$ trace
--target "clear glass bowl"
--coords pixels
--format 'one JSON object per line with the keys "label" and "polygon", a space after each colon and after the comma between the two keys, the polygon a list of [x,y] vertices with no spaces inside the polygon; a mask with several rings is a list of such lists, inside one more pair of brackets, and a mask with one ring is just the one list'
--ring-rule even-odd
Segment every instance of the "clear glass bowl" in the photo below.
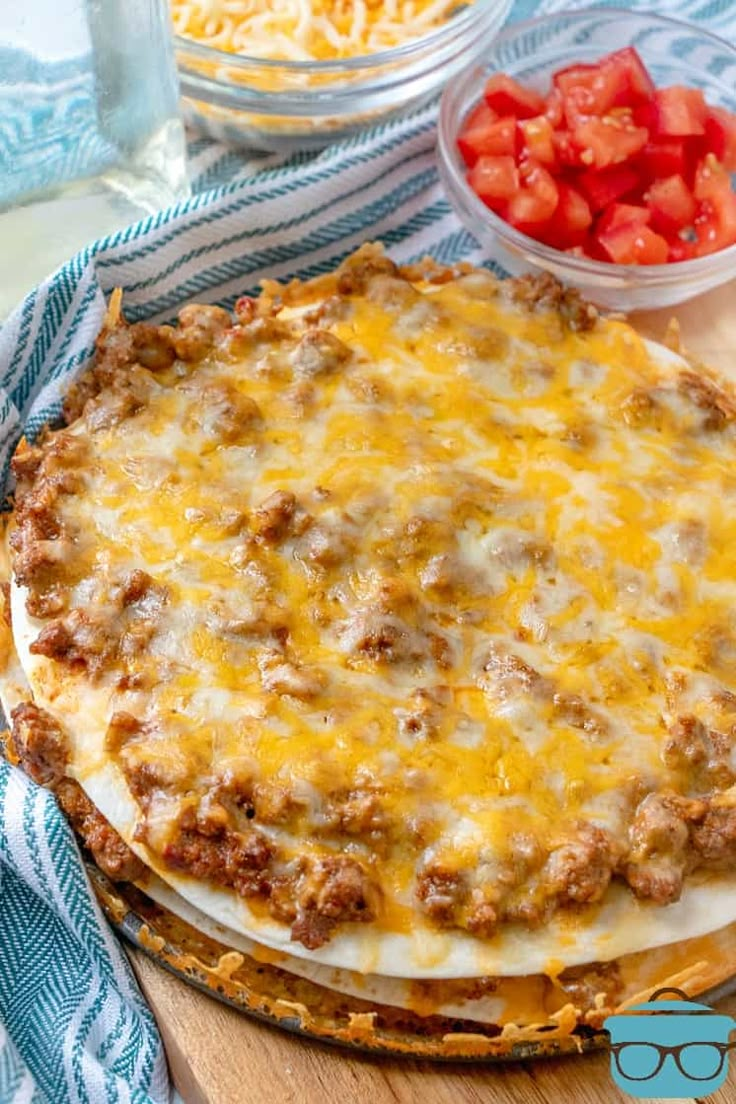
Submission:
{"label": "clear glass bowl", "polygon": [[494,70],[508,73],[541,92],[548,91],[553,71],[576,62],[591,62],[614,50],[634,44],[658,85],[681,84],[702,88],[709,102],[736,111],[736,47],[695,26],[644,12],[607,8],[556,13],[509,26],[495,39],[481,65],[470,66],[448,85],[441,100],[438,134],[439,173],[451,203],[462,222],[499,265],[514,275],[546,269],[563,281],[580,288],[591,301],[618,310],[665,307],[683,301],[715,287],[736,276],[736,245],[702,258],[663,265],[636,266],[611,264],[573,256],[537,242],[513,228],[480,201],[466,182],[466,169],[455,143],[464,116],[479,99],[485,81]]}
{"label": "clear glass bowl", "polygon": [[451,18],[431,32],[401,46],[367,56],[320,62],[293,62],[266,60],[231,54],[176,36],[175,47],[180,77],[185,121],[208,136],[257,149],[276,151],[317,148],[350,136],[360,129],[415,109],[434,95],[451,76],[486,53],[508,13],[512,0],[476,0],[469,4],[461,4]]}

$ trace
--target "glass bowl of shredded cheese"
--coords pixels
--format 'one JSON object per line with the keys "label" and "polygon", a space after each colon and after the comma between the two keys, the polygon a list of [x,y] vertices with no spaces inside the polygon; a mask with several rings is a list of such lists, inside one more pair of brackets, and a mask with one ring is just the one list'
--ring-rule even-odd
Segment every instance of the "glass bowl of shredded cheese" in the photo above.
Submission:
{"label": "glass bowl of shredded cheese", "polygon": [[267,151],[317,148],[416,108],[436,94],[450,77],[483,54],[504,22],[512,0],[350,0],[171,0],[185,122],[211,137]]}

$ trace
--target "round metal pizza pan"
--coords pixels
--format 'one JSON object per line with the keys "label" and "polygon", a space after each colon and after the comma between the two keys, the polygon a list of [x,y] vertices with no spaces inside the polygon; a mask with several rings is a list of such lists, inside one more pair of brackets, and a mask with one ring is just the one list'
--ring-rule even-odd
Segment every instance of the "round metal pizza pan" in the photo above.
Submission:
{"label": "round metal pizza pan", "polygon": [[582,1053],[607,1046],[607,1034],[582,1025],[569,1034],[560,1034],[554,1027],[539,1029],[537,1039],[516,1041],[504,1036],[500,1028],[438,1016],[422,1016],[340,994],[229,949],[200,933],[132,885],[111,883],[92,862],[87,863],[89,875],[104,913],[121,936],[183,982],[253,1018],[302,1037],[376,1055],[447,1062],[508,1062]]}

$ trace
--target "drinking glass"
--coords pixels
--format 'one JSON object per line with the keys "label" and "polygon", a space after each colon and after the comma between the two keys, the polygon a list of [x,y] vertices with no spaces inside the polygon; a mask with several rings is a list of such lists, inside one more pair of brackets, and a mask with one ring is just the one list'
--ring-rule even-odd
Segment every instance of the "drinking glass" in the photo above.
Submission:
{"label": "drinking glass", "polygon": [[183,127],[179,115],[178,88],[167,0],[0,0],[0,235],[3,257],[0,267],[0,318],[31,287],[84,245],[188,195]]}

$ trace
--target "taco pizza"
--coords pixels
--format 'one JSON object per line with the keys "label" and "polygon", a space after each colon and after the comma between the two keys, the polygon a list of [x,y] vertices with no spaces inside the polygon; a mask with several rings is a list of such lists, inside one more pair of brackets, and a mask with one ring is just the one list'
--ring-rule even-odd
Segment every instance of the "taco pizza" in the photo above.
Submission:
{"label": "taco pizza", "polygon": [[701,988],[725,977],[736,912],[736,582],[729,533],[736,532],[736,398],[729,383],[593,308],[548,277],[501,281],[485,270],[421,263],[399,269],[377,246],[365,246],[333,272],[305,282],[264,283],[260,297],[239,299],[233,315],[216,306],[186,305],[174,326],[126,322],[113,294],[93,363],[65,396],[63,424],[19,445],[13,461],[16,489],[9,525],[3,698],[12,719],[11,752],[34,779],[50,786],[99,865],[112,878],[136,883],[195,928],[251,955],[276,955],[286,972],[420,1014],[431,1006],[479,1023],[543,1024],[569,1006],[575,1024],[683,971]]}

